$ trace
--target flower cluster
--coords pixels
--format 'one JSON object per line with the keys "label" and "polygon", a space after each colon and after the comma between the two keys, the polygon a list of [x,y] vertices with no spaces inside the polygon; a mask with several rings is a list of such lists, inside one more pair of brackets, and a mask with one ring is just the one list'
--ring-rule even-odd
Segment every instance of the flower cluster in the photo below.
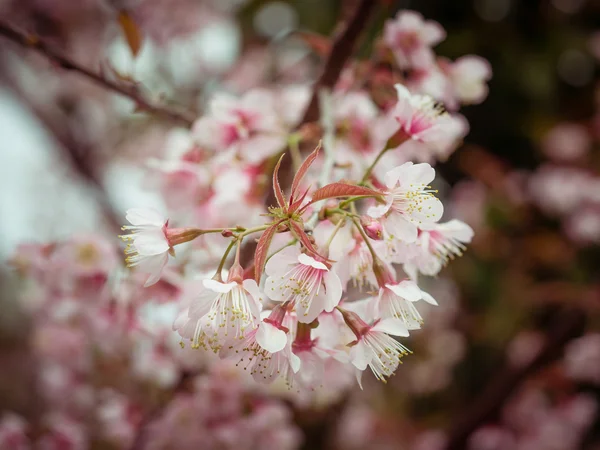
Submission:
{"label": "flower cluster", "polygon": [[[401,136],[401,141],[392,147],[383,144],[371,165],[363,170],[360,180],[331,182],[312,189],[315,165],[323,163],[319,147],[298,166],[287,198],[280,184],[279,175],[282,159],[276,165],[272,182],[276,204],[268,209],[269,220],[264,225],[205,228],[170,228],[169,221],[152,211],[130,210],[127,217],[131,224],[123,229],[132,232],[121,237],[130,243],[126,251],[129,262],[150,275],[147,284],[156,283],[174,246],[211,235],[222,243],[224,250],[215,273],[199,279],[197,291],[183,307],[173,326],[182,339],[181,344],[217,353],[222,359],[231,359],[260,382],[269,383],[281,377],[288,386],[311,390],[320,385],[326,365],[352,365],[359,380],[368,366],[378,379],[384,380],[395,372],[402,358],[410,352],[397,338],[409,336],[409,331],[421,328],[423,320],[416,305],[420,300],[436,305],[434,298],[417,286],[418,275],[436,275],[450,259],[462,254],[473,233],[469,226],[455,219],[442,223],[443,206],[431,184],[436,173],[430,164],[406,162],[385,172],[381,178],[374,172],[382,156],[406,143],[417,143],[425,148],[434,147],[451,136],[450,118],[428,97],[410,93],[403,85],[396,85],[398,100],[389,113],[394,118],[385,134]],[[258,131],[240,132],[241,127],[252,127],[247,118],[258,118],[261,112],[245,110],[246,99],[238,106],[229,106],[219,114],[201,119],[195,127],[195,133],[208,124],[228,133],[237,144],[219,158],[245,158],[244,153],[253,147],[239,147],[240,139],[256,139]],[[242,265],[241,255],[248,251],[247,235],[259,235],[252,265]],[[351,285],[370,289],[363,293],[349,290]],[[272,137],[276,131],[258,126]],[[222,189],[236,191],[236,187],[230,184]],[[235,247],[235,255],[230,263],[230,253]],[[351,166],[348,171],[351,175],[357,169]],[[265,99],[260,107],[269,107]],[[205,136],[223,136],[217,132]]]}
{"label": "flower cluster", "polygon": [[[206,114],[170,141],[175,148],[168,160],[153,160],[152,165],[168,183],[165,193],[167,204],[175,204],[174,219],[198,222],[201,228],[170,228],[169,221],[152,211],[129,210],[126,239],[129,264],[149,275],[147,285],[157,282],[174,247],[186,243],[187,270],[199,269],[208,274],[196,280],[196,292],[184,302],[173,327],[181,338],[181,345],[214,353],[222,359],[231,360],[263,384],[279,379],[296,390],[315,389],[325,383],[323,376],[332,366],[343,372],[352,367],[359,381],[367,366],[382,381],[392,375],[409,350],[398,340],[424,324],[417,302],[437,304],[433,297],[418,287],[419,277],[437,275],[448,261],[462,254],[473,235],[471,227],[456,219],[442,222],[443,206],[433,186],[435,171],[431,164],[449,155],[467,131],[464,118],[454,113],[459,103],[477,103],[485,97],[489,69],[483,61],[468,58],[452,63],[435,59],[432,48],[445,34],[438,24],[426,22],[414,12],[403,12],[388,22],[381,43],[395,58],[391,67],[410,75],[403,83],[388,86],[396,96],[381,103],[367,91],[342,80],[336,90],[325,98],[322,108],[323,144],[302,161],[301,154],[320,138],[318,129],[298,125],[311,93],[303,86],[251,90],[241,97],[216,93]],[[433,72],[443,75],[445,96],[433,96],[417,78],[434,77]],[[194,201],[170,202],[179,186],[181,196],[194,192]],[[272,183],[267,183],[263,173],[272,168]],[[464,71],[472,75],[468,80],[460,74]],[[283,160],[287,146],[291,157]]]}

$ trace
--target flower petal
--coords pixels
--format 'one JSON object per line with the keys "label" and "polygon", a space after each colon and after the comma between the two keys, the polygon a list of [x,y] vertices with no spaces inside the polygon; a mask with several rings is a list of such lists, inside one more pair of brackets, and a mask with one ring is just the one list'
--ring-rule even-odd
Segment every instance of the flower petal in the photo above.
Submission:
{"label": "flower petal", "polygon": [[256,341],[261,347],[271,353],[279,352],[285,348],[287,341],[287,334],[282,330],[273,325],[263,321],[259,326],[256,333]]}
{"label": "flower petal", "polygon": [[203,286],[207,289],[212,291],[216,293],[227,293],[231,291],[235,287],[239,284],[235,282],[231,282],[226,284],[212,279],[204,279],[203,282]]}
{"label": "flower petal", "polygon": [[139,226],[142,225],[151,225],[161,227],[166,223],[166,219],[157,211],[151,208],[132,208],[126,211],[126,219],[133,225]]}
{"label": "flower petal", "polygon": [[403,298],[412,302],[419,301],[422,297],[422,292],[417,285],[413,282],[409,280],[404,280],[397,284],[386,284],[386,287],[399,296]]}
{"label": "flower petal", "polygon": [[371,331],[377,331],[385,333],[390,335],[406,337],[409,336],[409,332],[407,328],[404,323],[400,320],[395,318],[388,318],[380,321],[374,326],[371,329]]}
{"label": "flower petal", "polygon": [[315,269],[324,270],[328,271],[329,270],[326,265],[321,262],[316,261],[315,259],[306,254],[302,253],[298,255],[298,260],[301,264],[315,268]]}

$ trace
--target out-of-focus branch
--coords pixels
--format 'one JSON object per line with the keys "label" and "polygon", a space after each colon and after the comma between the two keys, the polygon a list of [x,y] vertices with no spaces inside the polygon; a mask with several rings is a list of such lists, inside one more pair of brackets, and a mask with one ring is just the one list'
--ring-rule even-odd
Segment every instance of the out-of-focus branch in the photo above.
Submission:
{"label": "out-of-focus branch", "polygon": [[345,23],[341,24],[333,37],[333,40],[329,55],[320,75],[313,89],[311,98],[299,127],[307,123],[319,120],[319,94],[323,88],[332,89],[335,85],[346,63],[350,57],[362,32],[366,26],[373,10],[378,2],[374,0],[359,0],[354,10]]}
{"label": "out-of-focus branch", "polygon": [[504,402],[517,387],[531,374],[545,365],[560,357],[561,350],[568,341],[580,335],[585,323],[585,315],[581,310],[575,309],[564,311],[559,311],[556,315],[554,322],[547,332],[544,345],[537,355],[525,366],[516,368],[508,366],[499,372],[490,382],[473,404],[460,416],[450,430],[445,450],[456,450],[466,448],[466,442],[471,433],[487,422],[494,419]]}
{"label": "out-of-focus branch", "polygon": [[66,70],[75,72],[93,81],[97,84],[107,89],[129,98],[134,101],[138,109],[142,110],[191,126],[196,116],[190,112],[156,103],[145,97],[139,88],[137,84],[120,84],[110,80],[102,75],[84,67],[73,61],[58,50],[35,35],[23,32],[4,22],[0,21],[0,35],[27,48],[33,49]]}

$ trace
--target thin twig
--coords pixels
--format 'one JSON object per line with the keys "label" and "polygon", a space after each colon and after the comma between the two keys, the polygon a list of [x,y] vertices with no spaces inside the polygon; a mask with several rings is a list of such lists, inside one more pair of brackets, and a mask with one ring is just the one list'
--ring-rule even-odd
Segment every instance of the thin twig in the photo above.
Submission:
{"label": "thin twig", "polygon": [[91,80],[97,84],[107,89],[129,98],[134,101],[138,109],[142,110],[174,120],[185,124],[191,126],[196,116],[189,111],[185,111],[161,104],[156,103],[145,97],[136,84],[127,85],[119,84],[108,79],[102,75],[84,67],[73,61],[51,45],[45,42],[36,35],[26,33],[4,22],[0,21],[0,34],[12,41],[37,52],[57,64],[64,69],[76,72]]}
{"label": "thin twig", "polygon": [[311,99],[299,127],[307,123],[317,121],[319,117],[319,94],[322,88],[332,89],[335,85],[346,63],[350,57],[363,30],[366,26],[377,2],[373,0],[360,0],[346,24],[340,28],[334,37],[328,58],[318,79],[313,89]]}
{"label": "thin twig", "polygon": [[537,355],[527,365],[517,368],[509,366],[497,373],[474,403],[458,416],[459,418],[449,431],[445,450],[456,450],[466,448],[466,441],[472,432],[494,418],[501,409],[504,402],[529,375],[560,356],[561,350],[568,341],[580,335],[585,323],[585,315],[582,311],[575,309],[560,311],[556,314],[555,322],[549,330],[543,347]]}
{"label": "thin twig", "polygon": [[[311,99],[297,128],[299,130],[310,122],[316,122],[319,118],[320,113],[319,102],[320,92],[324,89],[331,91],[339,78],[342,70],[350,57],[363,30],[367,25],[369,18],[377,3],[373,0],[360,0],[347,20],[338,25],[338,30],[333,37],[332,45],[326,62],[318,79],[313,87]],[[289,158],[283,160],[279,173],[281,185],[284,190],[292,183],[292,165]],[[274,192],[270,191],[265,201],[266,206],[275,204]]]}

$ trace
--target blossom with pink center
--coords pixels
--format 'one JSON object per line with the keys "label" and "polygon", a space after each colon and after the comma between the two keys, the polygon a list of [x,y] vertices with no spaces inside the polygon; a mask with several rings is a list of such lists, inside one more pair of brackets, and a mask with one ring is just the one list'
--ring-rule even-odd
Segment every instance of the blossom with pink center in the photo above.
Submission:
{"label": "blossom with pink center", "polygon": [[352,345],[350,352],[350,361],[358,370],[357,379],[361,384],[362,371],[370,367],[376,378],[382,381],[393,374],[400,363],[401,358],[411,352],[391,336],[401,336],[405,337],[409,335],[407,328],[402,321],[392,318],[377,320],[371,325],[363,321],[358,314],[345,310],[340,310],[348,327],[352,330],[357,339]]}
{"label": "blossom with pink center", "polygon": [[214,97],[210,105],[210,114],[200,119],[194,124],[193,131],[194,135],[199,142],[217,150],[226,149],[246,161],[254,164],[259,163],[267,158],[276,154],[285,146],[287,139],[287,134],[276,112],[273,95],[265,90],[252,90],[239,99],[225,94],[219,94]]}
{"label": "blossom with pink center", "polygon": [[437,191],[433,191],[429,185],[435,177],[435,171],[428,163],[415,164],[408,162],[385,173],[384,179],[387,189],[385,196],[385,204],[369,208],[368,215],[380,220],[386,232],[390,237],[402,240],[406,242],[415,242],[418,236],[418,228],[437,221],[441,218],[443,211],[443,205],[433,194]]}
{"label": "blossom with pink center", "polygon": [[410,280],[403,280],[399,282],[390,279],[384,284],[380,286],[378,295],[371,304],[374,312],[373,316],[385,319],[390,318],[400,319],[408,330],[420,329],[423,322],[423,319],[414,305],[416,301],[423,300],[432,305],[438,305],[433,297],[419,288],[416,283]]}
{"label": "blossom with pink center", "polygon": [[216,351],[223,345],[223,341],[229,339],[241,341],[248,332],[256,328],[260,320],[261,300],[261,295],[255,281],[250,279],[241,280],[241,276],[231,276],[235,269],[231,270],[228,283],[224,283],[213,279],[204,279],[202,289],[197,298],[193,300],[188,309],[183,312],[176,320],[173,326],[183,338],[190,340],[193,347],[210,347]]}
{"label": "blossom with pink center", "polygon": [[265,271],[268,276],[265,285],[265,293],[272,300],[281,302],[290,301],[295,307],[299,322],[309,323],[316,319],[319,314],[324,311],[331,312],[340,301],[342,294],[342,286],[338,275],[324,263],[306,254],[301,253],[297,246],[289,247],[274,255],[267,263]]}
{"label": "blossom with pink center", "polygon": [[396,58],[398,64],[401,68],[418,67],[428,66],[434,62],[434,55],[431,47],[442,41],[446,35],[445,31],[440,24],[434,21],[425,21],[422,15],[414,11],[400,11],[394,20],[386,21],[384,32],[384,42],[393,52]]}
{"label": "blossom with pink center", "polygon": [[407,88],[400,84],[395,85],[399,100],[393,110],[393,115],[400,126],[400,130],[410,139],[421,144],[424,151],[433,151],[437,153],[444,153],[453,142],[464,133],[464,126],[459,118],[444,112],[442,107],[436,103],[432,97],[425,95],[411,94]]}
{"label": "blossom with pink center", "polygon": [[258,327],[248,332],[243,339],[222,347],[219,352],[219,356],[237,361],[237,365],[250,373],[257,382],[270,383],[280,376],[285,376],[287,381],[291,374],[299,372],[301,361],[291,350],[291,343],[288,337],[288,329],[282,325],[286,312],[285,308],[281,305],[277,305],[266,319],[260,322]]}
{"label": "blossom with pink center", "polygon": [[465,244],[470,243],[473,237],[474,233],[471,227],[465,223],[458,220],[454,219],[445,223],[433,223],[423,224],[419,229],[419,234],[416,243],[414,244],[416,252],[405,264],[405,270],[409,273],[415,276],[417,271],[425,275],[431,276],[436,275],[449,260],[453,259],[457,256],[461,256],[466,247]]}

